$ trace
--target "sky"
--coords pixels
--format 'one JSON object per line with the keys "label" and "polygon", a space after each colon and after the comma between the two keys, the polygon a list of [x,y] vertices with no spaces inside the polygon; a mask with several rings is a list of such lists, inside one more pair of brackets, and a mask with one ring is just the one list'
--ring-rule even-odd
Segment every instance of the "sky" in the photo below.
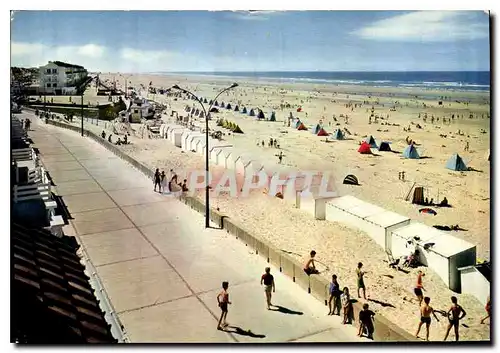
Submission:
{"label": "sky", "polygon": [[15,11],[11,17],[11,65],[27,67],[41,66],[50,61],[58,60],[83,65],[91,71],[137,73],[141,72],[216,71],[464,71],[489,70],[489,16],[481,11],[209,11]]}

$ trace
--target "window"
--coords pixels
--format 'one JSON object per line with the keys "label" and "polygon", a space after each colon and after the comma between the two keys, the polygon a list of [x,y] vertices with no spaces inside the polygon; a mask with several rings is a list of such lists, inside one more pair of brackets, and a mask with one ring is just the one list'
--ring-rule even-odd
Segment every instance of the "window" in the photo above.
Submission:
{"label": "window", "polygon": [[57,69],[52,69],[52,73],[55,74],[57,74]]}
{"label": "window", "polygon": [[46,73],[49,74],[51,73],[51,69],[46,69]]}
{"label": "window", "polygon": [[51,83],[47,83],[46,86],[48,88],[52,87],[51,86]]}
{"label": "window", "polygon": [[57,83],[53,83],[53,87],[57,87]]}

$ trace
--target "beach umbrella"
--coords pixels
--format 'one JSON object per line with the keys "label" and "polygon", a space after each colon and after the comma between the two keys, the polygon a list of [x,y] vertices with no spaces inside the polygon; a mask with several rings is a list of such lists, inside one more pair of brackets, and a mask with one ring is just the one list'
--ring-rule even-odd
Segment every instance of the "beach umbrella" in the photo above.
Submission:
{"label": "beach umbrella", "polygon": [[428,208],[423,208],[419,210],[419,213],[425,213],[433,215],[437,215],[437,212],[432,209]]}

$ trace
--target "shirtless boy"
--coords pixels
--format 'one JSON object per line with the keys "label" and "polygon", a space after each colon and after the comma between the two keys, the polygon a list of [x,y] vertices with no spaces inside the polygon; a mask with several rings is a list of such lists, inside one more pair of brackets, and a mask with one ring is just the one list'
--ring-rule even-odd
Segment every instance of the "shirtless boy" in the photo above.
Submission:
{"label": "shirtless boy", "polygon": [[444,339],[445,342],[448,337],[450,331],[452,327],[454,327],[455,335],[455,340],[459,342],[459,321],[465,317],[466,313],[464,309],[459,305],[456,296],[451,296],[452,305],[448,311],[447,314],[449,322]]}
{"label": "shirtless boy", "polygon": [[218,305],[221,309],[221,315],[218,324],[217,328],[218,330],[222,330],[222,328],[228,326],[228,324],[226,321],[228,311],[228,307],[231,303],[229,300],[229,295],[227,291],[229,285],[227,281],[223,281],[225,282],[222,282],[222,286],[223,290],[219,293],[217,297]]}
{"label": "shirtless boy", "polygon": [[439,323],[439,320],[435,314],[433,308],[429,305],[430,301],[430,297],[426,297],[423,299],[424,303],[420,308],[421,317],[420,320],[417,331],[415,336],[418,338],[419,333],[422,326],[425,322],[426,328],[426,340],[429,341],[429,333],[431,321],[431,313]]}
{"label": "shirtless boy", "polygon": [[310,253],[310,257],[308,261],[306,263],[304,267],[304,272],[308,275],[315,274],[319,274],[319,271],[316,269],[314,259],[316,253],[313,249]]}

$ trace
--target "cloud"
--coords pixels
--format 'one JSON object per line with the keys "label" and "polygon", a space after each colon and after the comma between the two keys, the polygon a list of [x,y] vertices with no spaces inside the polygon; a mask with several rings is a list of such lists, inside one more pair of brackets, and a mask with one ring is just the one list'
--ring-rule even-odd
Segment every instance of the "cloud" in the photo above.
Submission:
{"label": "cloud", "polygon": [[174,56],[175,54],[171,52],[166,51],[144,50],[139,50],[131,48],[123,48],[121,51],[121,56],[123,59],[138,63],[146,63],[154,61],[165,60],[170,58]]}
{"label": "cloud", "polygon": [[246,11],[233,11],[231,15],[234,18],[247,21],[265,21],[269,19],[271,15],[274,15],[279,13],[281,11],[267,10],[250,10]]}
{"label": "cloud", "polygon": [[489,34],[489,30],[488,17],[481,13],[468,11],[419,11],[396,16],[377,21],[352,33],[362,38],[372,40],[395,41],[403,41],[412,42],[416,41],[435,42],[441,42],[487,38]]}

